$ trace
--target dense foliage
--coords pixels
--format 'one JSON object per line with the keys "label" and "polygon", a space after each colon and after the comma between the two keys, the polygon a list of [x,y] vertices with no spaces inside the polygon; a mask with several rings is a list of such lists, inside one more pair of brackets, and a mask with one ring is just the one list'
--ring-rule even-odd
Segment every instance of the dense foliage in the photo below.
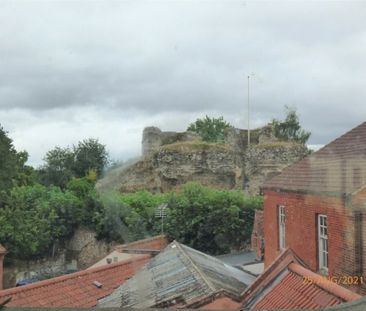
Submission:
{"label": "dense foliage", "polygon": [[33,169],[25,165],[28,155],[24,152],[17,152],[7,134],[0,127],[0,190],[2,194],[0,209],[0,241],[8,250],[7,258],[32,259],[49,255],[68,240],[78,226],[87,226],[95,230],[100,238],[122,242],[132,241],[161,233],[162,225],[161,219],[156,217],[156,209],[163,204],[167,206],[167,217],[164,221],[164,230],[171,239],[175,239],[203,251],[214,254],[219,254],[244,245],[249,241],[255,208],[261,208],[262,201],[261,197],[248,197],[239,191],[216,190],[194,183],[185,184],[180,191],[162,194],[154,194],[144,191],[133,193],[96,193],[95,182],[100,175],[107,161],[105,147],[96,140],[90,139],[82,142],[72,149],[56,147],[48,152],[45,158],[45,164],[39,174],[39,181]]}
{"label": "dense foliage", "polygon": [[240,191],[235,191],[217,190],[205,187],[195,183],[188,183],[183,187],[182,192],[176,193],[171,193],[168,200],[169,212],[167,220],[167,232],[170,237],[199,250],[213,254],[218,254],[228,252],[234,248],[239,248],[247,243],[250,238],[254,216],[255,209],[261,208],[263,203],[261,197],[250,197],[245,195]]}
{"label": "dense foliage", "polygon": [[161,233],[161,220],[155,217],[156,208],[164,202],[168,204],[168,215],[164,222],[165,233],[170,237],[195,248],[213,254],[219,254],[244,245],[249,241],[255,209],[261,207],[263,200],[259,197],[248,197],[239,191],[214,190],[195,183],[186,184],[181,191],[163,194],[154,194],[144,191],[127,194],[123,194],[115,192],[99,195],[94,189],[93,181],[88,177],[72,179],[64,190],[53,186],[47,187],[40,185],[17,187],[12,190],[8,206],[0,210],[0,242],[4,244],[10,252],[9,256],[19,258],[33,258],[48,254],[52,251],[53,247],[61,244],[70,237],[76,227],[82,224],[96,230],[100,238],[122,242],[132,241]]}
{"label": "dense foliage", "polygon": [[56,147],[48,152],[44,158],[45,164],[40,170],[40,176],[41,182],[45,185],[51,185],[58,186],[65,189],[66,184],[74,177],[80,178],[86,175],[90,170],[94,170],[99,178],[102,174],[104,169],[108,162],[108,154],[104,145],[100,144],[97,139],[90,138],[78,143],[78,145],[71,148],[73,149]]}
{"label": "dense foliage", "polygon": [[129,241],[161,233],[161,220],[154,217],[157,207],[163,203],[168,203],[167,217],[164,221],[165,232],[169,237],[200,250],[213,254],[225,253],[233,249],[242,247],[250,240],[255,209],[262,208],[262,197],[255,196],[251,197],[245,195],[240,191],[215,190],[196,183],[189,183],[184,185],[181,191],[162,194],[153,194],[144,191],[128,194],[110,193],[103,195],[104,212],[98,223],[98,232],[103,236],[111,239]]}
{"label": "dense foliage", "polygon": [[10,257],[23,258],[32,258],[42,256],[49,253],[54,245],[61,243],[71,235],[76,227],[82,224],[94,228],[96,224],[95,220],[102,207],[92,181],[86,178],[74,179],[69,183],[67,188],[63,191],[58,187],[38,185],[17,187],[13,188],[8,199],[5,207],[0,209],[0,242],[4,244],[8,248]]}
{"label": "dense foliage", "polygon": [[36,178],[36,174],[33,168],[25,164],[28,158],[28,155],[26,151],[18,152],[16,151],[13,145],[13,141],[9,138],[7,134],[0,125],[0,208],[4,205],[8,197],[9,192],[12,188],[16,186],[27,185],[33,184]]}
{"label": "dense foliage", "polygon": [[202,138],[202,140],[209,142],[224,142],[224,133],[225,129],[231,127],[229,123],[224,120],[222,116],[218,118],[211,118],[207,116],[202,119],[198,119],[187,128],[188,131],[192,131],[198,133]]}
{"label": "dense foliage", "polygon": [[311,133],[301,128],[298,115],[297,114],[296,109],[285,106],[286,112],[287,113],[285,121],[282,121],[275,119],[272,120],[272,124],[274,131],[274,135],[281,140],[288,141],[292,141],[304,144],[307,142],[310,137]]}

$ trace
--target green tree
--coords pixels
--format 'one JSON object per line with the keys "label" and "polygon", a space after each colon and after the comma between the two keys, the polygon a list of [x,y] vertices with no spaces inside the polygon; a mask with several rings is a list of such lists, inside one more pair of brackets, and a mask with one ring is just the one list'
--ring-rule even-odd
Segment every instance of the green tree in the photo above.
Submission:
{"label": "green tree", "polygon": [[97,227],[98,232],[101,237],[105,237],[111,240],[116,240],[122,242],[137,240],[160,233],[161,228],[160,223],[155,217],[155,212],[157,207],[166,200],[166,195],[162,194],[155,194],[145,191],[140,191],[133,193],[123,193],[123,194],[115,192],[105,193],[102,196],[102,200],[104,209],[98,216],[99,219]]}
{"label": "green tree", "polygon": [[39,171],[40,178],[42,183],[46,185],[51,185],[58,186],[64,188],[71,178],[75,175],[73,170],[74,166],[74,153],[68,148],[63,148],[56,146],[55,148],[47,152],[45,158],[44,157],[45,164]]}
{"label": "green tree", "polygon": [[40,257],[49,253],[53,245],[63,241],[73,233],[73,229],[80,223],[80,211],[83,207],[80,200],[72,193],[68,191],[64,192],[56,187],[47,187],[39,185],[16,187],[11,191],[7,206],[0,210],[0,242],[6,246],[10,253],[9,256],[21,259],[29,259],[35,257]]}
{"label": "green tree", "polygon": [[56,147],[49,151],[48,151],[44,159],[45,163],[39,170],[40,181],[45,185],[51,185],[58,186],[64,189],[69,181],[74,177],[81,178],[95,171],[97,178],[101,176],[105,167],[108,163],[108,154],[104,145],[100,144],[97,139],[90,138],[79,142],[77,146],[73,146],[73,149],[67,148]]}
{"label": "green tree", "polygon": [[299,121],[299,116],[298,116],[295,108],[291,108],[285,105],[286,115],[286,119],[283,121],[275,119],[272,120],[272,125],[274,130],[274,134],[278,139],[286,141],[292,141],[304,144],[307,142],[311,134],[311,132],[302,129]]}
{"label": "green tree", "polygon": [[101,198],[103,205],[103,209],[97,216],[97,225],[96,227],[99,237],[114,241],[123,242],[133,240],[133,235],[128,227],[126,220],[132,212],[131,208],[122,204],[119,194],[114,192],[109,193],[104,193]]}
{"label": "green tree", "polygon": [[206,117],[202,119],[197,119],[193,124],[192,122],[186,130],[191,131],[198,133],[202,138],[202,140],[209,142],[224,142],[224,132],[226,128],[231,127],[229,123],[224,120],[222,116],[218,118],[211,118],[206,115]]}
{"label": "green tree", "polygon": [[28,154],[24,151],[18,153],[14,147],[13,142],[8,136],[6,131],[0,126],[0,201],[0,205],[2,205],[5,198],[10,189],[16,186],[26,185],[34,183],[36,178],[34,170],[29,166],[25,164],[28,159]]}
{"label": "green tree", "polygon": [[170,237],[202,251],[214,254],[220,254],[225,253],[234,248],[239,248],[247,243],[250,238],[254,216],[254,212],[256,208],[261,208],[262,204],[262,199],[258,197],[248,197],[239,191],[232,191],[216,190],[204,187],[196,183],[188,183],[183,187],[183,191],[179,193],[172,193],[168,202],[169,212],[166,222],[166,229]]}
{"label": "green tree", "polygon": [[78,223],[88,227],[92,229],[95,229],[97,222],[97,216],[102,212],[104,207],[99,195],[95,189],[95,183],[96,179],[93,171],[89,171],[86,177],[78,178],[73,178],[67,183],[66,190],[76,196],[80,200],[81,208],[78,210],[76,218],[78,219]]}
{"label": "green tree", "polygon": [[89,170],[95,170],[99,178],[102,174],[104,169],[108,163],[108,154],[106,150],[105,145],[100,144],[97,139],[90,138],[78,143],[78,145],[74,147],[74,172],[76,177],[82,177],[86,175]]}

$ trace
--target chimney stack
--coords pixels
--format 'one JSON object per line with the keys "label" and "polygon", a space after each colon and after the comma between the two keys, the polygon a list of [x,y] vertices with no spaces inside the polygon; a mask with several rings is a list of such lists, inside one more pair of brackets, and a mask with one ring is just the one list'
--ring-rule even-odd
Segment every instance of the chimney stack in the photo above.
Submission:
{"label": "chimney stack", "polygon": [[4,289],[3,288],[3,266],[4,258],[6,253],[6,249],[0,244],[0,290]]}

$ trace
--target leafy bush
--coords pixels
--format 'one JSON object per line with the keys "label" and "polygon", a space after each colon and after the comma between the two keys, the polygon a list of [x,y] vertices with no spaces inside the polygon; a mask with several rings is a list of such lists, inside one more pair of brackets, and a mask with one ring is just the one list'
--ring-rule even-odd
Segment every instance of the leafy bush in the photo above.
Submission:
{"label": "leafy bush", "polygon": [[18,258],[31,258],[41,256],[48,252],[53,244],[70,236],[74,228],[80,221],[79,212],[82,206],[80,200],[70,192],[62,192],[58,187],[46,187],[39,185],[14,188],[11,192],[8,203],[5,208],[0,209],[0,242],[6,246],[11,256]]}
{"label": "leafy bush", "polygon": [[262,197],[249,197],[238,191],[215,190],[196,183],[189,183],[183,186],[182,191],[163,194],[154,194],[144,191],[125,194],[114,192],[99,194],[94,190],[94,182],[87,177],[82,178],[75,178],[68,182],[64,191],[57,187],[46,187],[41,185],[27,186],[15,188],[10,193],[8,205],[0,211],[0,242],[8,248],[11,257],[26,259],[48,255],[54,244],[61,243],[70,237],[76,227],[82,224],[96,230],[100,238],[121,242],[128,242],[159,234],[161,230],[161,220],[155,217],[156,208],[163,203],[168,203],[167,217],[164,221],[165,232],[171,239],[175,239],[202,251],[214,254],[226,253],[233,249],[243,247],[249,240],[252,228],[255,209],[262,207]]}
{"label": "leafy bush", "polygon": [[310,137],[311,133],[302,129],[299,122],[299,118],[296,112],[296,109],[285,106],[286,112],[287,113],[285,121],[282,121],[275,119],[272,120],[272,124],[274,131],[274,135],[281,140],[288,141],[292,141],[304,144],[307,142]]}
{"label": "leafy bush", "polygon": [[99,214],[99,220],[97,229],[100,236],[108,238],[108,239],[123,242],[136,240],[160,233],[160,223],[156,220],[155,215],[156,208],[164,201],[166,196],[162,194],[155,194],[145,191],[140,191],[135,193],[128,193],[122,194],[114,192],[106,193],[102,195],[102,200],[104,208],[103,214]]}
{"label": "leafy bush", "polygon": [[77,143],[79,144],[71,149],[69,148],[63,148],[57,147],[47,152],[44,159],[45,163],[39,170],[40,180],[45,185],[51,185],[58,186],[64,189],[69,181],[73,178],[81,178],[87,176],[92,170],[96,175],[96,177],[100,177],[104,169],[108,163],[108,154],[104,145],[100,144],[97,139],[90,138]]}
{"label": "leafy bush", "polygon": [[12,188],[16,186],[29,185],[33,184],[37,178],[35,172],[33,168],[25,164],[28,159],[28,154],[26,151],[18,152],[14,147],[12,139],[8,137],[7,133],[0,124],[0,208],[5,205],[9,192]]}
{"label": "leafy bush", "polygon": [[207,116],[202,119],[198,119],[187,128],[188,131],[192,131],[197,133],[201,136],[203,141],[212,142],[224,142],[224,133],[225,129],[231,126],[229,123],[224,120],[222,116],[218,118],[211,118]]}
{"label": "leafy bush", "polygon": [[234,191],[216,190],[202,186],[196,183],[188,183],[183,187],[183,191],[179,193],[171,193],[168,203],[169,207],[169,212],[166,224],[167,233],[170,237],[199,250],[213,254],[217,254],[229,252],[232,248],[239,248],[244,245],[249,241],[253,222],[255,209],[261,208],[263,202],[261,197],[248,197],[239,191]]}

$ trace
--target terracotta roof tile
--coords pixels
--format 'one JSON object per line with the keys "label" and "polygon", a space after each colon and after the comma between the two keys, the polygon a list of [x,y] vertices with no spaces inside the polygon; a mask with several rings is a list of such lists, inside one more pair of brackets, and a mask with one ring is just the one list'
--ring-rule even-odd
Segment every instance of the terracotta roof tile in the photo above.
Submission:
{"label": "terracotta roof tile", "polygon": [[332,194],[349,194],[359,189],[366,184],[366,122],[365,122],[338,138],[321,149],[298,162],[285,168],[280,175],[276,176],[264,184],[263,189],[284,190],[307,192],[320,192]]}
{"label": "terracotta roof tile", "polygon": [[[132,276],[146,263],[150,260],[150,256],[146,255],[142,255],[132,260],[124,261],[78,272],[38,282],[24,286],[8,289],[0,291],[0,303],[9,297],[13,299],[6,305],[10,307],[64,307],[89,308],[95,306],[99,299],[111,294],[114,290]],[[102,288],[98,288],[92,284],[94,280],[102,283]]]}
{"label": "terracotta roof tile", "polygon": [[303,277],[291,271],[289,271],[283,279],[266,295],[254,305],[253,310],[260,310],[264,309],[268,310],[275,309],[316,309],[339,304],[343,302],[340,298],[328,293],[321,288],[314,285],[305,284]]}
{"label": "terracotta roof tile", "polygon": [[[248,288],[244,294],[244,301],[243,310],[268,310],[291,309],[317,309],[335,305],[361,298],[361,296],[335,283],[326,281],[323,277],[303,267],[291,250],[287,250],[279,256],[274,263],[269,266],[259,278]],[[313,281],[312,284],[305,282],[305,277]]]}

